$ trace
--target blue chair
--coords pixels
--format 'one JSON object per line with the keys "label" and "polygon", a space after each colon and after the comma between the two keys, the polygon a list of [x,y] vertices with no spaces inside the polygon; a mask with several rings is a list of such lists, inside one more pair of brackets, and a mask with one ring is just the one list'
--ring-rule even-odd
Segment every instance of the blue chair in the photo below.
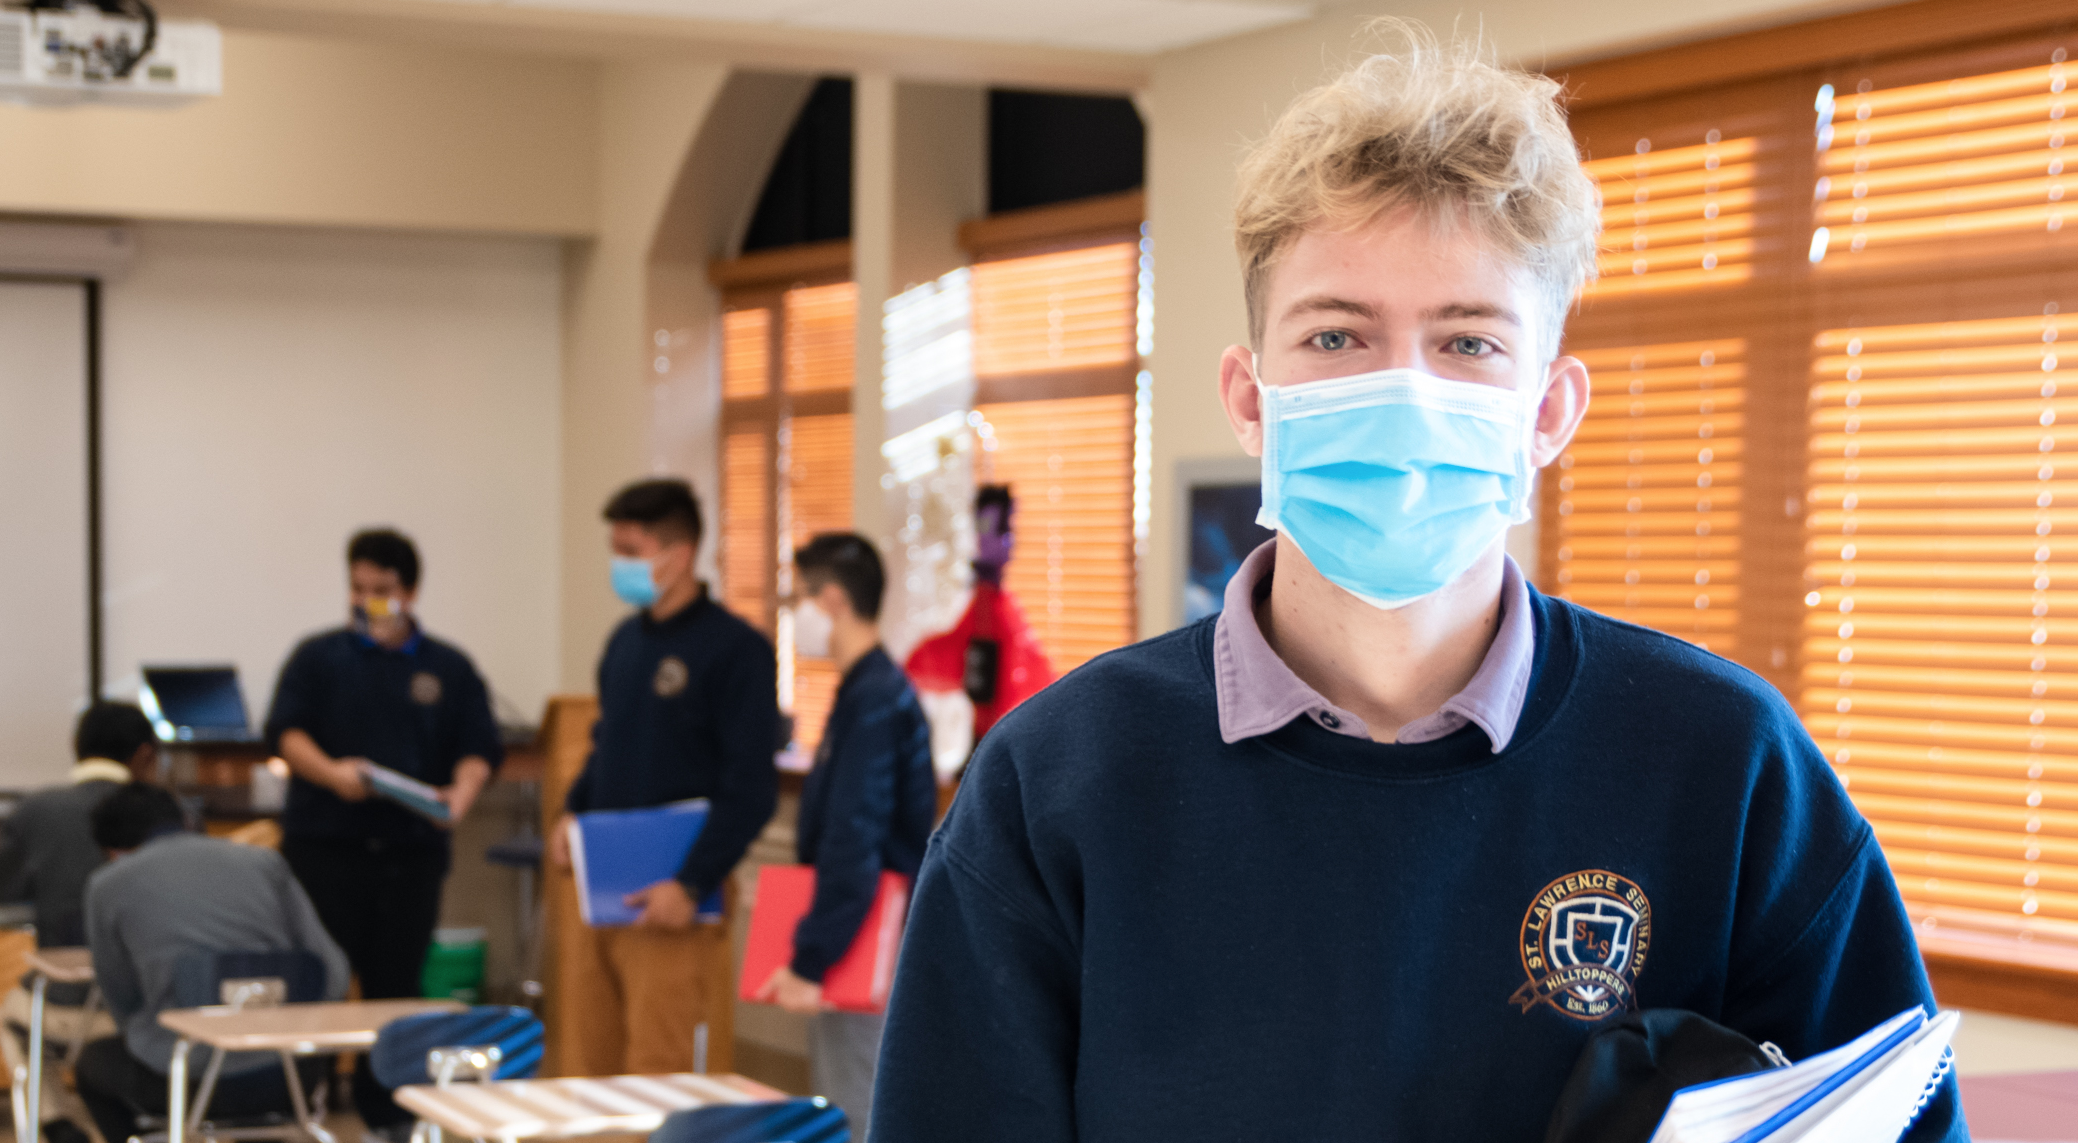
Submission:
{"label": "blue chair", "polygon": [[404,1017],[387,1024],[378,1034],[368,1060],[377,1081],[390,1090],[416,1084],[446,1084],[455,1079],[503,1080],[532,1078],[539,1069],[546,1041],[542,1022],[525,1008],[486,1005],[455,1013],[437,1012]]}
{"label": "blue chair", "polygon": [[672,1113],[649,1138],[649,1143],[850,1143],[852,1136],[845,1113],[820,1096],[762,1103],[715,1105]]}

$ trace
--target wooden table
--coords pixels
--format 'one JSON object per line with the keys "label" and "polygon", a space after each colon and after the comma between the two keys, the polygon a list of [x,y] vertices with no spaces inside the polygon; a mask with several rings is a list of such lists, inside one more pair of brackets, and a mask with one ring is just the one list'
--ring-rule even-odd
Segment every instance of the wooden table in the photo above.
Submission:
{"label": "wooden table", "polygon": [[748,1103],[789,1098],[785,1093],[738,1075],[673,1074],[507,1081],[491,1083],[457,1082],[446,1086],[410,1085],[392,1093],[395,1100],[435,1129],[467,1137],[510,1143],[528,1139],[565,1139],[587,1135],[653,1132],[670,1113],[715,1104]]}
{"label": "wooden table", "polygon": [[[465,1007],[452,1000],[404,1000],[289,1004],[260,1008],[207,1007],[161,1011],[158,1022],[178,1036],[168,1074],[168,1143],[185,1143],[187,1136],[199,1128],[226,1053],[237,1051],[274,1051],[281,1056],[298,1125],[318,1143],[336,1143],[332,1135],[311,1115],[294,1064],[294,1056],[366,1050],[373,1045],[380,1030],[394,1019],[430,1012],[459,1012]],[[187,1065],[189,1049],[195,1043],[215,1049],[195,1095],[193,1111],[187,1107]]]}
{"label": "wooden table", "polygon": [[[27,960],[32,977],[28,1056],[23,1096],[18,1110],[28,1124],[39,1124],[44,1056],[46,993],[49,982],[92,985],[95,977],[90,950],[82,947],[56,947],[35,950]],[[90,987],[69,1057],[76,1061],[98,1003],[98,991]]]}

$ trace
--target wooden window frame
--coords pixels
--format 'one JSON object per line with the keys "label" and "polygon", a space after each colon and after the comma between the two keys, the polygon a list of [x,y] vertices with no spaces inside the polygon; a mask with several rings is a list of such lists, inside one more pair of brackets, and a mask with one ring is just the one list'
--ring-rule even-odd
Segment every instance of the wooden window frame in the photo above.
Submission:
{"label": "wooden window frame", "polygon": [[[1808,76],[1875,57],[1888,61],[1921,53],[1955,53],[2018,36],[2050,34],[2078,25],[2078,14],[2061,0],[1917,0],[1907,3],[1548,69],[1566,88],[1574,115],[1611,110],[1646,99],[1684,99],[1737,87],[1786,85],[1782,96],[1792,99],[1816,89]],[[1712,296],[1684,298],[1669,305],[1720,329],[1757,317],[1776,330],[1799,326],[1804,337],[1778,335],[1755,347],[1751,367],[1746,492],[1754,506],[1801,496],[1805,458],[1768,455],[1770,445],[1801,439],[1810,347],[1821,329],[1846,324],[1795,294],[1738,298],[1728,307]],[[1942,1003],[2078,1024],[2078,959],[1967,936],[1923,932],[1919,946]],[[1802,545],[1802,520],[1753,510],[1749,515],[1760,529],[1743,534],[1748,566],[1764,562],[1747,553],[1773,551],[1780,566],[1743,579],[1742,622],[1784,632],[1797,599]],[[1855,274],[1858,284],[1881,291],[1903,276],[1879,272]],[[1801,684],[1791,669],[1764,672],[1794,700]],[[1785,158],[1814,168],[1815,157],[1807,152]],[[1770,364],[1769,353],[1780,352],[1786,360]],[[1764,441],[1760,455],[1752,449],[1755,436]],[[1973,267],[1980,274],[1996,269],[1996,264]],[[1778,378],[1771,391],[1761,379]]]}

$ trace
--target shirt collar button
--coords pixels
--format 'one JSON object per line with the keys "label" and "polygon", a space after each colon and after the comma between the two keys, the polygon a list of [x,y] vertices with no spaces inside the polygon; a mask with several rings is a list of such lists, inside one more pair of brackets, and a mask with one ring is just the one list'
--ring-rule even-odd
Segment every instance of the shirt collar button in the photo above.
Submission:
{"label": "shirt collar button", "polygon": [[1330,729],[1339,729],[1340,721],[1334,713],[1324,711],[1319,713],[1318,718],[1322,725]]}

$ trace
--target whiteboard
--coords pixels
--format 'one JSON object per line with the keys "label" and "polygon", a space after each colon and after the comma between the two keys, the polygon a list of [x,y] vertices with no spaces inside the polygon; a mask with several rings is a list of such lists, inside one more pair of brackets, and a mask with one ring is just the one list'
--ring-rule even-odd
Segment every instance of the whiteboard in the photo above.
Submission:
{"label": "whiteboard", "polygon": [[0,789],[22,789],[59,781],[70,767],[73,723],[86,701],[89,683],[87,416],[84,296],[83,285],[0,282],[0,553],[0,631],[6,634],[0,653]]}

